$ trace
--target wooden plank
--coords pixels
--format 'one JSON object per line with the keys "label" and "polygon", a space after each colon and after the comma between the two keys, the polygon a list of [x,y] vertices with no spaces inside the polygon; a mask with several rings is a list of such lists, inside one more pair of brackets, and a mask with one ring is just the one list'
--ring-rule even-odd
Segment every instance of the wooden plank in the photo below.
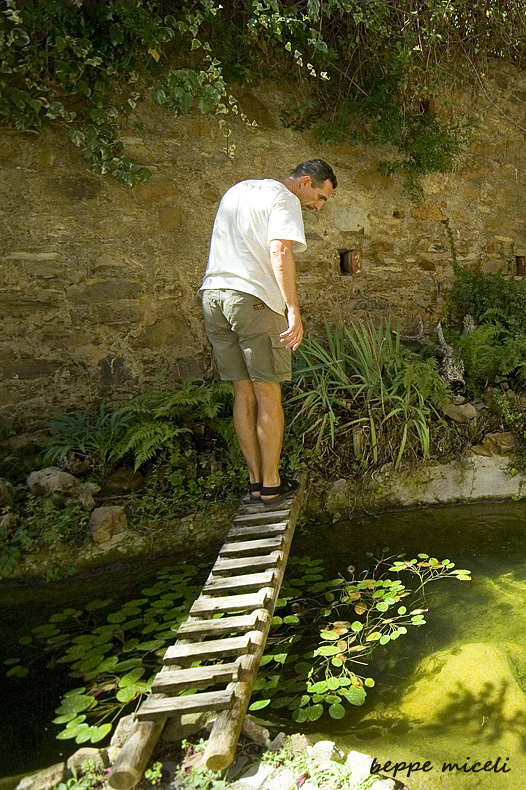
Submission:
{"label": "wooden plank", "polygon": [[228,709],[233,701],[233,693],[231,689],[218,691],[200,693],[175,697],[165,697],[158,695],[152,695],[144,701],[135,715],[139,720],[170,716],[176,713],[186,713]]}
{"label": "wooden plank", "polygon": [[168,648],[163,658],[164,664],[171,664],[176,663],[181,660],[194,659],[198,658],[203,659],[220,658],[231,655],[245,653],[248,651],[250,643],[250,635],[246,634],[239,637],[226,638],[215,640],[195,642],[191,644],[176,644]]}
{"label": "wooden plank", "polygon": [[269,592],[267,587],[255,593],[247,593],[229,596],[207,597],[200,596],[194,603],[190,610],[190,616],[201,616],[207,614],[222,612],[241,611],[263,608],[266,604],[269,598]]}
{"label": "wooden plank", "polygon": [[191,637],[193,635],[203,636],[210,635],[217,635],[222,633],[245,632],[256,628],[259,618],[258,610],[248,615],[236,616],[230,616],[225,618],[196,620],[188,621],[180,626],[177,632],[177,638]]}
{"label": "wooden plank", "polygon": [[274,578],[274,570],[270,569],[260,573],[246,574],[236,576],[216,577],[211,573],[203,589],[203,593],[207,594],[230,591],[233,592],[248,591],[271,585]]}
{"label": "wooden plank", "polygon": [[232,526],[226,537],[226,540],[230,540],[238,538],[242,539],[244,538],[270,536],[282,534],[286,531],[288,524],[285,520],[274,524],[261,524],[253,526]]}
{"label": "wooden plank", "polygon": [[272,537],[252,540],[227,542],[222,547],[219,556],[221,558],[228,556],[247,554],[269,551],[280,548],[284,539],[281,535],[277,537]]}
{"label": "wooden plank", "polygon": [[243,524],[270,523],[276,523],[274,522],[288,519],[290,513],[290,509],[280,510],[270,511],[262,510],[258,512],[242,514],[235,517],[233,521],[234,525]]}
{"label": "wooden plank", "polygon": [[273,552],[264,556],[252,556],[243,558],[225,559],[219,558],[213,566],[213,570],[214,574],[230,572],[234,572],[238,570],[259,568],[275,566],[279,560],[280,556],[280,552]]}
{"label": "wooden plank", "polygon": [[198,667],[160,672],[155,676],[152,685],[152,693],[172,693],[191,688],[206,688],[220,683],[227,684],[238,678],[239,665],[235,663],[229,663]]}

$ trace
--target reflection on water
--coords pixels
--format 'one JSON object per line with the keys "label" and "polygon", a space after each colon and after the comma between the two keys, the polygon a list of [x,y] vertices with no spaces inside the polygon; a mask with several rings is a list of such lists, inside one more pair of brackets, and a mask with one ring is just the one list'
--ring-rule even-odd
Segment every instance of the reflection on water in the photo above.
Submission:
{"label": "reflection on water", "polygon": [[[502,505],[476,505],[405,512],[339,524],[324,535],[324,551],[333,570],[343,570],[350,562],[358,568],[367,566],[367,551],[377,557],[403,552],[413,556],[422,551],[441,559],[448,557],[459,567],[471,569],[474,579],[467,583],[444,578],[427,586],[427,624],[375,653],[370,669],[377,682],[363,706],[338,722],[326,722],[326,731],[316,733],[316,737],[332,737],[345,752],[354,749],[368,753],[384,766],[386,762],[415,764],[414,769],[402,768],[396,778],[406,781],[411,790],[434,790],[438,788],[519,790],[523,788],[526,746],[526,508],[521,502]],[[294,548],[299,553],[315,553],[317,542],[315,529],[299,538]],[[392,764],[385,775],[393,776]]]}

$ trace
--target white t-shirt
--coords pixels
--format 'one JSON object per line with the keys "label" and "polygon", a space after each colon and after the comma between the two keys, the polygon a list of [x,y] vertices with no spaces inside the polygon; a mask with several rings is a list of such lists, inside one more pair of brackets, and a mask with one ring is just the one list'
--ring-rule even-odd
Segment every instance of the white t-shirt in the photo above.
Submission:
{"label": "white t-shirt", "polygon": [[307,249],[300,200],[280,182],[270,179],[243,181],[230,188],[222,198],[214,223],[207,267],[201,290],[220,289],[231,289],[255,295],[276,312],[284,314],[286,305],[271,266],[269,244],[274,239],[292,240],[294,253]]}

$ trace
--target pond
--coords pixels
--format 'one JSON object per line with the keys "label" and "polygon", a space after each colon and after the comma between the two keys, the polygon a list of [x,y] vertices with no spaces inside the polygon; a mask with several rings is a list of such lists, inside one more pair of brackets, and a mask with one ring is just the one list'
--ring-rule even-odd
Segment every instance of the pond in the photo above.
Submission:
{"label": "pond", "polygon": [[[465,790],[478,787],[512,790],[524,787],[522,772],[526,750],[526,722],[524,690],[526,686],[526,505],[520,503],[486,504],[408,511],[328,525],[312,525],[298,531],[291,552],[296,556],[323,557],[331,574],[345,570],[350,563],[359,570],[371,564],[368,556],[427,553],[440,559],[447,557],[473,574],[471,583],[447,578],[427,585],[427,626],[410,629],[405,637],[378,649],[367,672],[377,680],[361,708],[352,708],[342,720],[324,720],[300,727],[313,737],[334,739],[342,750],[367,752],[385,767],[385,762],[414,764],[410,778],[401,766],[396,777],[407,782],[411,790],[433,790],[443,787]],[[74,743],[55,741],[56,727],[50,723],[62,692],[72,684],[60,667],[37,678],[8,679],[3,690],[3,716],[0,726],[0,777],[56,763],[78,748]],[[96,596],[133,597],[167,560],[157,559],[155,565],[142,561],[82,579],[29,588],[3,587],[0,615],[0,628],[13,644],[35,624],[47,621],[51,612],[70,604],[79,605]],[[13,647],[3,639],[2,651],[11,656]]]}

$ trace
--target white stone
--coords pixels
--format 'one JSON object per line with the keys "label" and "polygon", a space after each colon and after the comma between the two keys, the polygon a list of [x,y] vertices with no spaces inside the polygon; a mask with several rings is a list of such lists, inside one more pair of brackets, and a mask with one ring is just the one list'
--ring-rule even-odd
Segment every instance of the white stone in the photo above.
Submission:
{"label": "white stone", "polygon": [[238,781],[238,787],[242,790],[250,788],[257,790],[261,788],[274,771],[273,767],[260,763],[252,766],[246,773],[242,775]]}
{"label": "white stone", "polygon": [[295,787],[297,776],[289,767],[283,767],[270,780],[266,780],[264,786],[264,790],[288,790],[288,788]]}
{"label": "white stone", "polygon": [[345,766],[350,769],[352,773],[350,785],[351,787],[357,784],[361,781],[370,776],[373,757],[356,751],[352,751],[348,753],[345,763]]}
{"label": "white stone", "polygon": [[317,742],[312,746],[311,755],[314,757],[326,760],[339,762],[344,760],[345,758],[344,754],[337,748],[334,742],[327,740],[322,740]]}

